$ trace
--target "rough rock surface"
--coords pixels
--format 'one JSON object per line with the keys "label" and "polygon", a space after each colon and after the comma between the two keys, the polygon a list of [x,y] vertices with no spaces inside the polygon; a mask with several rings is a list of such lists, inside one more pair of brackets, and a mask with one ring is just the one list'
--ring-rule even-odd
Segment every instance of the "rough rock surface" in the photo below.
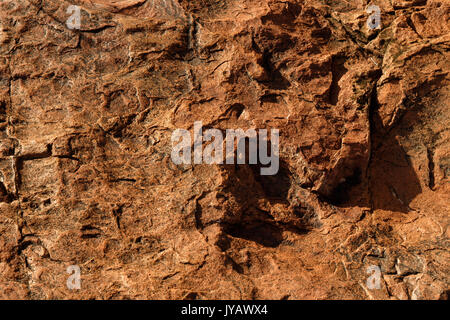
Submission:
{"label": "rough rock surface", "polygon": [[[447,0],[285,0],[70,0],[0,0],[0,298],[13,299],[447,299],[450,285],[449,217],[450,209],[450,142],[449,137],[450,5]],[[195,120],[210,128],[280,129],[280,170],[276,176],[261,176],[256,165],[175,165],[171,160],[171,133],[178,128],[192,130]],[[81,267],[81,290],[69,290],[66,285],[68,265]],[[367,24],[369,3],[381,8],[381,28],[371,30]],[[367,269],[371,264],[381,268],[381,289],[369,289]],[[81,6],[81,29],[68,29],[69,5]]]}

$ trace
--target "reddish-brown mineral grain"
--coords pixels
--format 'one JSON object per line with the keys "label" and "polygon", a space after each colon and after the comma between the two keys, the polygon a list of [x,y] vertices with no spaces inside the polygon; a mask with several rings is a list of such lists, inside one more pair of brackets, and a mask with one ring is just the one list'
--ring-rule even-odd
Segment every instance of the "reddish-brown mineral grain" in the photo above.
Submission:
{"label": "reddish-brown mineral grain", "polygon": [[[70,0],[0,0],[0,299],[447,299],[450,286],[449,216],[450,210],[450,133],[449,129],[450,7],[448,0],[379,0],[381,26],[372,30],[368,26],[367,1],[282,0]],[[175,165],[171,159],[173,130],[192,130],[195,121],[202,121],[203,128],[232,129],[280,129],[280,169],[275,176],[263,176],[256,165]],[[70,264],[81,268],[81,290],[70,290],[66,284]],[[381,289],[368,288],[367,268],[374,265],[381,269]],[[80,6],[80,29],[67,27],[71,5]]]}

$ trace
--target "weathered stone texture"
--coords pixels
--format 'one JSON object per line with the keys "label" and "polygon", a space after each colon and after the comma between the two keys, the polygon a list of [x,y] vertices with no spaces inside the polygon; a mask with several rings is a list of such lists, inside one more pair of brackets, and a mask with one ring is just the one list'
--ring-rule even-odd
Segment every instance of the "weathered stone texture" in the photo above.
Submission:
{"label": "weathered stone texture", "polygon": [[[438,299],[448,297],[449,284],[450,142],[449,136],[450,6],[447,0],[334,1],[328,0],[125,0],[119,1],[97,0],[0,0],[0,298],[11,299]],[[171,159],[171,133],[178,128],[192,130],[195,121],[202,121],[204,128],[280,129],[280,170],[276,176],[262,176],[255,165],[175,165]],[[66,286],[68,265],[80,265],[82,289],[70,291]],[[382,268],[381,289],[368,289],[366,269],[372,264]],[[381,10],[381,28],[372,30],[367,25],[367,4],[377,4]],[[66,26],[69,5],[81,5],[81,28],[71,30]]]}

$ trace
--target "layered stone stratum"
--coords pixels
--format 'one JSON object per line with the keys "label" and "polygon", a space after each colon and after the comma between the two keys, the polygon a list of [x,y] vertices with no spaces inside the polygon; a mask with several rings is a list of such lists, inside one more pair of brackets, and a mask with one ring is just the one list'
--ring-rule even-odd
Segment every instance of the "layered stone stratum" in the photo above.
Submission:
{"label": "layered stone stratum", "polygon": [[[450,4],[448,0],[114,0],[0,0],[0,299],[447,299],[450,286],[449,216],[450,210],[450,142],[449,138]],[[231,129],[280,129],[280,169],[276,175],[260,175],[259,165],[204,164],[176,165],[171,159],[173,130],[192,130],[195,121],[202,121],[204,128]],[[73,290],[66,286],[69,265],[81,267],[81,288]],[[369,29],[367,6],[379,5],[381,16],[379,28]],[[80,6],[80,28],[67,28],[71,5]],[[380,289],[368,287],[369,266],[380,267]]]}

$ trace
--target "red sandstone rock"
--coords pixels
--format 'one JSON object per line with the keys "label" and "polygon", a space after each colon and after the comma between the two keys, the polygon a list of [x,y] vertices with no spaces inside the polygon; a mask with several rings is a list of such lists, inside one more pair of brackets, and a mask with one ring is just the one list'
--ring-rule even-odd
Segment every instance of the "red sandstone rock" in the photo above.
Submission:
{"label": "red sandstone rock", "polygon": [[[381,11],[381,28],[371,30],[367,24],[370,13],[357,1],[288,0],[284,1],[86,0],[72,1],[2,0],[0,6],[0,297],[6,299],[369,299],[436,299],[448,297],[449,281],[450,144],[449,139],[449,5],[445,0],[411,1],[377,1]],[[195,121],[202,121],[204,128],[231,129],[280,129],[280,169],[275,176],[260,176],[258,165],[175,165],[171,159],[171,134],[176,129],[192,130]],[[69,290],[66,285],[68,265],[78,265],[81,270],[81,290]],[[80,30],[67,28],[70,5],[80,5]],[[380,289],[368,288],[368,266],[381,267]]]}

